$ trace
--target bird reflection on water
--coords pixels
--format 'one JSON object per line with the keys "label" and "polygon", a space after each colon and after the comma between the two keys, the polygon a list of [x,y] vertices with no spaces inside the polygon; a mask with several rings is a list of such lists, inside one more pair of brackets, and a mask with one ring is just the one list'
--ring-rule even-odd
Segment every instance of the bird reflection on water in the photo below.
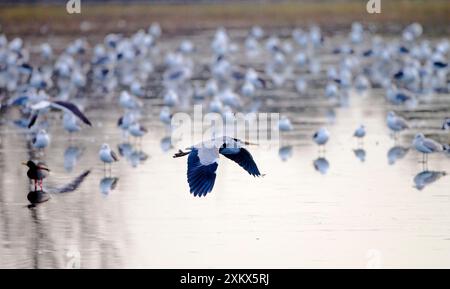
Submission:
{"label": "bird reflection on water", "polygon": [[446,172],[444,171],[433,171],[425,170],[420,172],[416,175],[415,176],[413,180],[415,184],[415,188],[419,190],[423,189],[427,186],[435,182],[441,178],[441,177],[446,176]]}
{"label": "bird reflection on water", "polygon": [[27,196],[30,203],[29,208],[34,207],[38,204],[48,201],[51,197],[51,195],[61,194],[73,192],[77,190],[84,181],[91,171],[90,170],[86,170],[75,178],[70,182],[62,185],[58,187],[46,187],[39,190],[30,191]]}
{"label": "bird reflection on water", "polygon": [[366,152],[363,148],[353,149],[354,154],[361,162],[365,162],[366,156]]}
{"label": "bird reflection on water", "polygon": [[405,147],[399,146],[395,146],[391,148],[390,148],[387,154],[388,160],[389,165],[393,165],[399,160],[404,158],[408,152],[409,150],[410,149]]}
{"label": "bird reflection on water", "polygon": [[317,171],[324,175],[328,172],[329,168],[330,165],[328,160],[324,157],[320,157],[315,160],[314,159],[313,165],[316,171]]}
{"label": "bird reflection on water", "polygon": [[114,190],[116,188],[119,178],[115,177],[103,177],[100,181],[100,191],[104,196],[108,196],[110,192]]}

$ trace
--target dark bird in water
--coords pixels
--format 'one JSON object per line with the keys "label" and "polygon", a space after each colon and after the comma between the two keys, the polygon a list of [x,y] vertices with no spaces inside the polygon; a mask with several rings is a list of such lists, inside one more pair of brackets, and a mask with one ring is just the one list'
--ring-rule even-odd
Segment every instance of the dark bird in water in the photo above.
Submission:
{"label": "dark bird in water", "polygon": [[78,189],[79,187],[90,173],[90,169],[82,173],[74,179],[69,183],[62,185],[64,186],[53,188],[46,188],[46,191],[38,190],[30,191],[27,197],[30,203],[27,208],[33,208],[37,205],[44,202],[48,201],[51,197],[52,194],[60,194],[69,193],[74,191]]}
{"label": "dark bird in water", "polygon": [[45,167],[43,163],[37,163],[37,164],[30,160],[31,161],[25,162],[27,163],[23,162],[22,164],[27,166],[29,169],[27,173],[28,178],[34,181],[34,186],[35,192],[37,189],[37,185],[39,185],[42,192],[43,188],[43,179],[47,177],[50,171],[49,169]]}

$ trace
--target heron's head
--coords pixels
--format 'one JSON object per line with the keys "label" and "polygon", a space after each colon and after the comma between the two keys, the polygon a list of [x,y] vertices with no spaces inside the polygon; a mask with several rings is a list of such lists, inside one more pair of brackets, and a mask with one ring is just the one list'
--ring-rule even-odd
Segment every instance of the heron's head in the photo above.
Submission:
{"label": "heron's head", "polygon": [[395,115],[396,114],[392,111],[389,111],[388,113],[388,117],[394,117]]}
{"label": "heron's head", "polygon": [[47,133],[45,129],[41,129],[41,131],[40,129],[38,133],[42,135],[48,134]]}
{"label": "heron's head", "polygon": [[101,149],[106,150],[110,149],[109,145],[105,143],[103,145],[102,143]]}
{"label": "heron's head", "polygon": [[256,145],[258,144],[254,143],[248,141],[242,140],[235,138],[231,138],[232,142],[233,143],[237,145],[237,147],[240,147],[244,145]]}

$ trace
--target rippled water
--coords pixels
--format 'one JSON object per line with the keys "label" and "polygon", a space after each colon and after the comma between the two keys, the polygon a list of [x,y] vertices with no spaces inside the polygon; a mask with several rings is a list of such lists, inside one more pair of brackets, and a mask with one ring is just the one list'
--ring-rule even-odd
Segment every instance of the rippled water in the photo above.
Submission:
{"label": "rippled water", "polygon": [[[298,97],[292,87],[262,92],[263,110],[284,112],[293,120],[294,131],[282,135],[281,148],[250,147],[251,151],[261,171],[267,175],[263,178],[252,178],[233,162],[221,158],[214,191],[205,198],[195,198],[189,194],[186,178],[186,159],[172,159],[176,147],[167,151],[167,131],[157,118],[162,102],[157,98],[146,99],[143,123],[150,130],[140,144],[134,143],[128,160],[124,157],[106,175],[97,155],[100,144],[106,141],[115,148],[125,142],[115,124],[121,112],[114,103],[105,99],[87,106],[86,112],[94,124],[70,140],[56,118],[50,120],[51,144],[42,155],[31,149],[25,133],[7,121],[0,123],[0,267],[38,268],[93,267],[327,267],[450,267],[450,178],[443,173],[449,169],[450,158],[442,154],[430,156],[427,170],[418,162],[422,157],[413,149],[407,150],[415,133],[421,131],[444,143],[450,141],[449,134],[439,129],[442,120],[450,111],[450,95],[441,94],[403,114],[412,122],[414,128],[403,134],[397,142],[391,138],[385,124],[386,112],[393,108],[386,104],[383,90],[375,89],[363,94],[351,92],[348,100],[334,105],[323,97],[323,86],[312,88],[304,98]],[[25,169],[20,163],[32,157],[44,160],[52,171],[44,184],[49,188],[60,188],[84,172],[91,171],[77,189],[70,193],[52,194],[50,201],[29,209],[26,196],[30,188]],[[319,154],[317,146],[311,140],[311,133],[325,124],[332,134],[325,153]],[[361,146],[352,137],[353,131],[361,122],[367,126],[368,134]],[[9,111],[4,120],[16,117],[15,111]],[[396,153],[405,154],[403,158],[389,161]],[[330,63],[334,55],[327,55]]]}

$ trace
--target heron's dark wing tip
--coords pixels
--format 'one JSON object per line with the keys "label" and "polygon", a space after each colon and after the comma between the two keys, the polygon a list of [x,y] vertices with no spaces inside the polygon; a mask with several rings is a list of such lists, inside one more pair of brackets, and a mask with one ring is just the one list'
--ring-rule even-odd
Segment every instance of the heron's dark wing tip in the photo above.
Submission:
{"label": "heron's dark wing tip", "polygon": [[221,154],[237,163],[240,166],[247,171],[250,175],[255,176],[261,176],[261,174],[249,151],[244,148],[240,148],[239,152],[237,153],[226,153],[223,149],[221,153]]}

